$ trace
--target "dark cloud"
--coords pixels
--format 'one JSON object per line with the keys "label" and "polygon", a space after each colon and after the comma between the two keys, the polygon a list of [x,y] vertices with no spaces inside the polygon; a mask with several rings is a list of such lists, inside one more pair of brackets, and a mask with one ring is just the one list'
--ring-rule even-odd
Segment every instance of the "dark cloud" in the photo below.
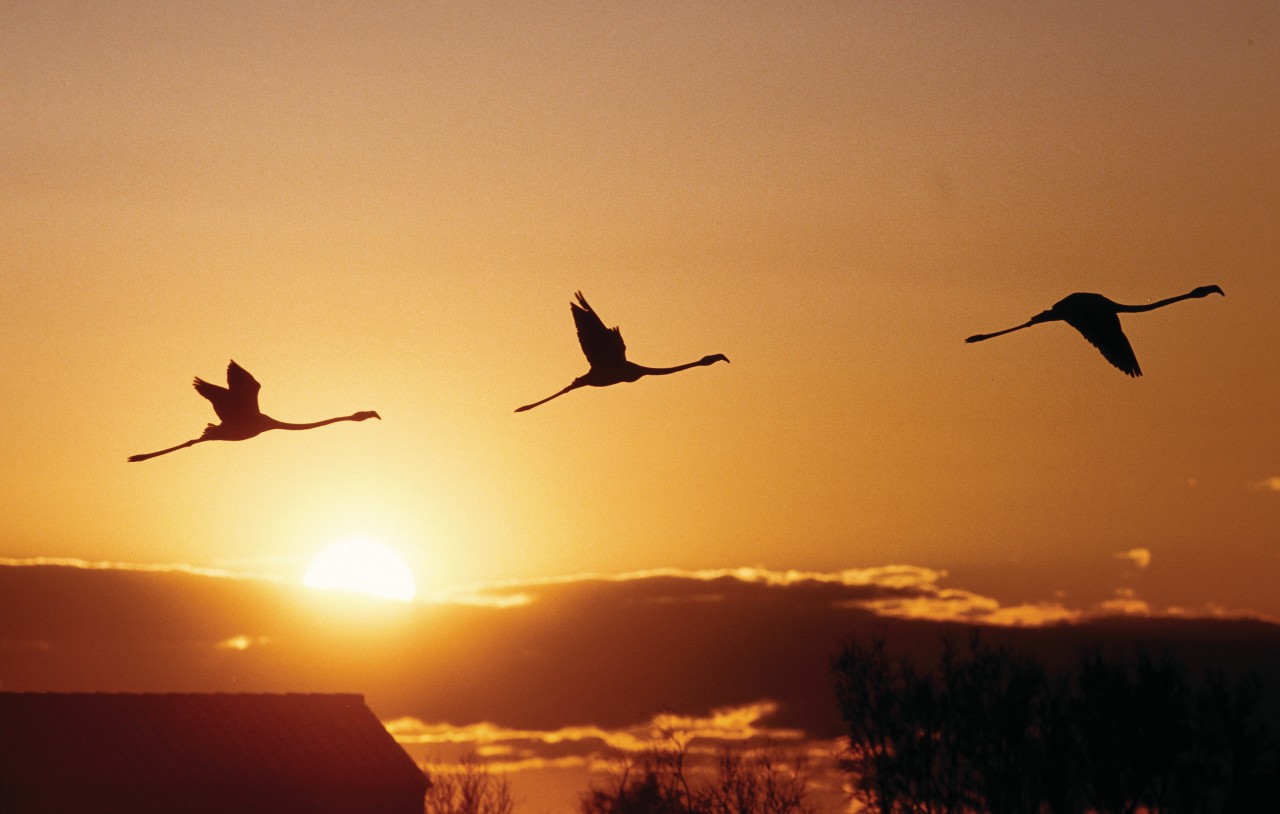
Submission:
{"label": "dark cloud", "polygon": [[[829,670],[830,658],[851,638],[883,625],[897,649],[921,655],[936,655],[946,634],[963,640],[976,620],[997,621],[1014,610],[961,590],[941,588],[941,573],[907,566],[823,574],[740,569],[702,572],[657,571],[618,576],[597,575],[490,587],[451,602],[407,604],[348,598],[277,583],[175,569],[139,570],[44,565],[0,566],[0,685],[9,690],[146,691],[342,691],[363,693],[380,717],[397,723],[406,742],[485,747],[495,760],[564,762],[642,741],[663,719],[703,733],[708,740],[831,739],[841,733]],[[1088,646],[1120,647],[1136,641],[1174,649],[1190,663],[1237,673],[1253,670],[1270,686],[1280,686],[1280,627],[1260,620],[1152,616],[1129,594],[1112,611],[1143,610],[1143,615],[1093,617],[1050,604],[1022,609],[1022,621],[1065,618],[1071,623],[992,627],[984,635],[1038,651],[1047,661],[1071,661]]]}

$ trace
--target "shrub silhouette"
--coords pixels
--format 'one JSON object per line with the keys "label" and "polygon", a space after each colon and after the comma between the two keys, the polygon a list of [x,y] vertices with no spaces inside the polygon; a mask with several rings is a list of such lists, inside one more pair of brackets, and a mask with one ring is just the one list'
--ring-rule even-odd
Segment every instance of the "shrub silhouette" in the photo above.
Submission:
{"label": "shrub silhouette", "polygon": [[512,814],[515,803],[507,777],[502,774],[493,774],[475,754],[468,754],[456,767],[438,768],[430,773],[430,785],[425,796],[424,807],[425,814]]}
{"label": "shrub silhouette", "polygon": [[722,747],[717,751],[714,769],[692,769],[689,764],[688,742],[669,732],[663,740],[637,756],[621,756],[602,783],[594,784],[580,799],[581,814],[816,814],[816,808],[807,801],[809,776],[807,764],[802,754],[789,755],[772,746],[749,750],[738,750]]}
{"label": "shrub silhouette", "polygon": [[1222,676],[1210,673],[1198,680],[1168,652],[1156,657],[1139,648],[1132,655],[1106,656],[1098,649],[1084,654],[1074,667],[1052,672],[1033,655],[983,643],[977,633],[963,650],[947,639],[938,663],[925,668],[908,659],[891,656],[883,629],[864,641],[854,641],[833,659],[837,695],[850,742],[841,763],[849,773],[854,797],[872,812],[924,814],[990,813],[1117,814],[1180,812],[1248,812],[1277,810],[1277,754],[1260,715],[1261,685],[1252,679],[1230,686]]}

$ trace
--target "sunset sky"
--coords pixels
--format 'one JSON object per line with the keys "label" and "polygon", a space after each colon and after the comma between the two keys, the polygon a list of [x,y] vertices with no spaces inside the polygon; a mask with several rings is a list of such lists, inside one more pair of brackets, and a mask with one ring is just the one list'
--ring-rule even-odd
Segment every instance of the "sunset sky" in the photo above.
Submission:
{"label": "sunset sky", "polygon": [[[1280,318],[1280,4],[1266,2],[1054,3],[0,3],[0,394],[0,565],[50,561],[180,566],[297,583],[320,551],[354,537],[384,543],[405,558],[427,603],[487,585],[743,568],[826,576],[901,565],[931,591],[958,591],[1025,623],[1105,612],[1280,617]],[[970,346],[965,336],[1019,324],[1075,290],[1140,305],[1213,283],[1227,294],[1123,318],[1145,377],[1128,379],[1061,322]],[[260,380],[263,412],[296,423],[376,409],[384,419],[203,445],[137,464],[124,459],[194,438],[215,415],[190,385],[193,375],[221,384],[232,358]],[[632,361],[666,367],[722,352],[733,362],[567,396],[518,416],[513,408],[551,394],[587,370],[567,307],[576,289],[625,337]],[[0,681],[23,690],[58,680],[11,677]]]}

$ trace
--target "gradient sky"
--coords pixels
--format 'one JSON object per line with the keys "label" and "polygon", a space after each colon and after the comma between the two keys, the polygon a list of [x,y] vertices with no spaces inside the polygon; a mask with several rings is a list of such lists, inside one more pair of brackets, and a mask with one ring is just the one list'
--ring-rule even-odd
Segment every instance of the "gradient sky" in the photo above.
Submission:
{"label": "gradient sky", "polygon": [[[297,579],[316,552],[349,536],[370,537],[399,549],[430,593],[472,583],[658,568],[762,567],[830,572],[900,563],[947,572],[950,583],[1012,604],[1050,601],[1081,609],[1116,597],[1194,611],[1226,608],[1280,616],[1280,436],[1274,427],[1280,396],[1280,273],[1280,6],[1274,3],[268,3],[258,3],[0,4],[0,275],[1,557],[199,565]],[[969,347],[964,336],[1017,324],[1074,290],[1139,304],[1216,282],[1227,294],[1125,319],[1145,377],[1129,381],[1061,323]],[[190,378],[220,380],[233,357],[261,381],[263,411],[291,422],[377,409],[385,420],[208,445],[135,465],[124,458],[193,438],[214,416]],[[585,372],[567,304],[578,288],[625,338],[635,362],[665,366],[723,352],[733,363],[566,397],[522,415],[511,412]]]}

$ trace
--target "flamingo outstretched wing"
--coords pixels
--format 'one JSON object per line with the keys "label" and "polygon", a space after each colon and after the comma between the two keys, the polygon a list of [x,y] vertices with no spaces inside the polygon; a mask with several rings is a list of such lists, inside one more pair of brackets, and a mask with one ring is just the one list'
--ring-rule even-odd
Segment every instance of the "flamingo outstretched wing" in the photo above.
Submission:
{"label": "flamingo outstretched wing", "polygon": [[1107,361],[1130,377],[1138,377],[1142,375],[1136,356],[1129,341],[1123,331],[1117,314],[1112,311],[1091,310],[1087,312],[1071,313],[1063,317],[1065,321],[1074,328],[1091,344],[1098,349]]}
{"label": "flamingo outstretched wing", "polygon": [[258,395],[261,386],[254,377],[232,360],[228,365],[227,374],[228,387],[222,387],[195,377],[193,384],[198,393],[210,401],[219,419],[224,423],[233,423],[259,414]]}
{"label": "flamingo outstretched wing", "polygon": [[579,290],[576,294],[577,302],[570,305],[575,324],[580,345],[592,369],[605,368],[621,365],[626,361],[625,344],[618,327],[607,328]]}

